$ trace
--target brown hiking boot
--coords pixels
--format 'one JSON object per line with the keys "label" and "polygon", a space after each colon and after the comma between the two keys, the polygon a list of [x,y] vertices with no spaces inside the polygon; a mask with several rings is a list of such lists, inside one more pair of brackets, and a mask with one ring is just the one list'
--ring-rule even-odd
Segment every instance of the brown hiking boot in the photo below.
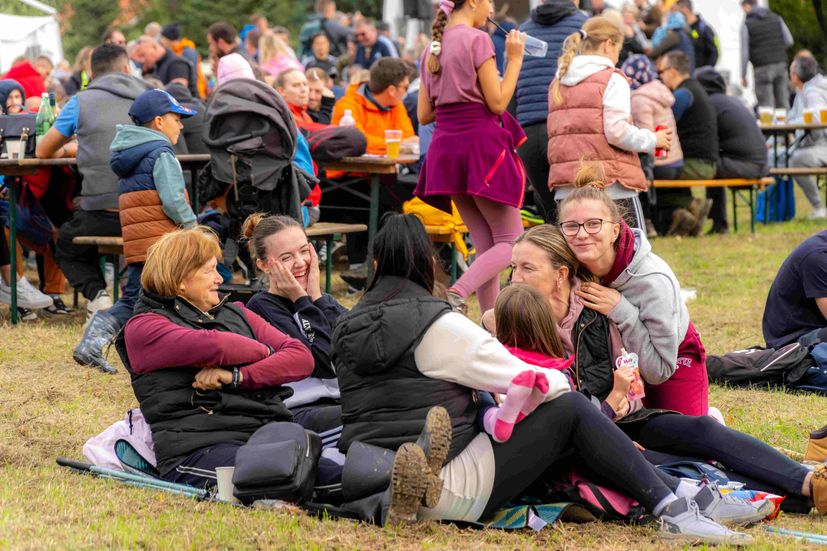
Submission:
{"label": "brown hiking boot", "polygon": [[452,436],[452,426],[450,417],[446,409],[440,406],[435,406],[430,409],[427,415],[425,425],[415,444],[423,450],[429,467],[431,482],[428,487],[428,491],[423,498],[422,504],[428,507],[435,507],[439,500],[442,489],[442,482],[439,476],[448,454]]}
{"label": "brown hiking boot", "polygon": [[827,466],[819,466],[814,472],[811,481],[811,497],[816,508],[819,514],[823,515],[827,515]]}
{"label": "brown hiking boot", "polygon": [[[420,505],[433,482],[432,475],[422,448],[413,443],[405,443],[399,447],[396,454],[391,475],[391,497],[387,520],[388,525],[396,525],[405,522],[415,522]],[[441,479],[438,486],[441,493],[442,484]]]}
{"label": "brown hiking boot", "polygon": [[700,235],[711,208],[713,201],[710,199],[706,199],[694,198],[688,209],[691,214],[695,217],[696,222],[692,229],[690,230],[689,235],[695,237]]}
{"label": "brown hiking boot", "polygon": [[674,210],[672,217],[672,223],[666,234],[668,236],[688,236],[696,224],[696,218],[686,209],[681,209]]}
{"label": "brown hiking boot", "polygon": [[806,462],[822,463],[827,461],[827,424],[823,427],[810,433],[809,439],[805,453],[804,460]]}

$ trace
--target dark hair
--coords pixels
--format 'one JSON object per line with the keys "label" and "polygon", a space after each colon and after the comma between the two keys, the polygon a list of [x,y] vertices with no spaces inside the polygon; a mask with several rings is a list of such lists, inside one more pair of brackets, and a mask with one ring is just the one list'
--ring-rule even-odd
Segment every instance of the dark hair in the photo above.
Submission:
{"label": "dark hair", "polygon": [[214,41],[218,41],[220,39],[229,44],[234,44],[237,37],[237,33],[233,26],[225,22],[215,22],[208,28],[207,33]]}
{"label": "dark hair", "polygon": [[103,44],[94,48],[91,55],[91,70],[93,78],[97,79],[99,77],[109,73],[113,73],[121,71],[128,62],[128,56],[126,51],[122,46],[114,44]]}
{"label": "dark hair", "polygon": [[[444,30],[448,20],[448,15],[442,9],[438,9],[432,24],[431,34],[432,42],[436,42],[441,45]],[[438,56],[433,53],[430,53],[427,60],[427,70],[433,74],[438,74],[441,69]],[[465,0],[455,0],[453,9],[458,10],[464,5]]]}
{"label": "dark hair", "polygon": [[245,36],[245,43],[252,45],[256,49],[258,48],[259,40],[262,34],[258,30],[252,29],[247,32]]}
{"label": "dark hair", "polygon": [[675,4],[679,6],[688,9],[689,11],[693,11],[693,7],[692,0],[678,0]]}
{"label": "dark hair", "polygon": [[426,289],[429,293],[433,292],[435,281],[434,255],[431,243],[419,218],[411,214],[388,213],[383,217],[381,227],[375,236],[372,249],[373,258],[376,262],[376,270],[367,290],[371,290],[382,276],[394,276],[410,281]]}
{"label": "dark hair", "polygon": [[115,32],[122,32],[116,27],[108,27],[104,32],[101,38],[101,43],[106,44],[112,37]]}
{"label": "dark hair", "polygon": [[814,58],[806,56],[802,56],[795,59],[792,64],[792,70],[798,77],[804,83],[808,82],[817,75],[819,72],[818,62]]}
{"label": "dark hair", "polygon": [[666,53],[664,56],[666,60],[667,66],[673,68],[678,74],[685,75],[690,75],[690,60],[685,52],[678,50],[673,50]]}
{"label": "dark hair", "polygon": [[398,85],[406,78],[410,78],[409,70],[404,61],[398,58],[384,57],[379,59],[370,67],[369,91],[373,94],[383,93],[390,85]]}
{"label": "dark hair", "polygon": [[751,7],[755,7],[757,4],[757,0],[742,0],[741,5],[750,5]]}
{"label": "dark hair", "polygon": [[266,246],[265,242],[267,238],[286,229],[295,227],[299,229],[304,233],[303,227],[294,218],[284,215],[268,215],[264,213],[254,213],[245,220],[242,227],[241,234],[248,242],[248,246],[250,254],[253,260],[266,258],[267,254]]}
{"label": "dark hair", "polygon": [[495,304],[495,322],[497,339],[504,345],[553,357],[564,357],[564,352],[548,300],[536,289],[526,284],[512,284],[504,289],[499,295]]}

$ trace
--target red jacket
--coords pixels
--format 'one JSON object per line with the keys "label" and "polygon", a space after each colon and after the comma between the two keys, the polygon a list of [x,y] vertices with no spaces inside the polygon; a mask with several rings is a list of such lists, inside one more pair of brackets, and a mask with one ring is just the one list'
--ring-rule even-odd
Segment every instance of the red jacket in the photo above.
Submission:
{"label": "red jacket", "polygon": [[40,97],[43,93],[47,92],[43,79],[41,76],[27,60],[21,63],[12,67],[6,74],[2,76],[2,79],[12,79],[17,81],[23,87],[26,98],[35,97]]}

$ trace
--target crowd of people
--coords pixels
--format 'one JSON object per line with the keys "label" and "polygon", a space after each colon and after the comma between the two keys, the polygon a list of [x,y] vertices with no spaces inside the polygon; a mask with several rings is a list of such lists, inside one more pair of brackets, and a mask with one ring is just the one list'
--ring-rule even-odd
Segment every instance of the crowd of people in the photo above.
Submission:
{"label": "crowd of people", "polygon": [[[691,485],[654,467],[673,460],[716,460],[730,479],[786,498],[784,508],[827,514],[827,471],[803,466],[749,435],[728,428],[709,415],[706,351],[682,298],[679,279],[648,243],[653,235],[700,235],[709,216],[712,233],[728,233],[725,188],[708,188],[706,200],[694,199],[688,189],[652,189],[650,181],[764,177],[773,160],[751,109],[734,92],[752,62],[759,106],[786,107],[795,88],[789,121],[827,103],[827,86],[811,53],[800,51],[787,67],[791,36],[781,17],[749,0],[743,0],[743,74],[719,73],[717,34],[686,0],[669,9],[640,0],[614,11],[594,1],[588,14],[573,0],[546,0],[521,25],[495,13],[490,0],[439,0],[429,34],[410,45],[393,38],[385,24],[336,11],[335,0],[320,0],[296,40],[257,14],[238,32],[230,23],[216,22],[206,30],[207,60],[176,23],[152,23],[132,42],[119,29],[109,29],[98,46],[81,50],[73,69],[45,59],[19,59],[0,82],[0,105],[8,116],[37,112],[43,91],[54,92],[60,110],[51,128],[37,140],[37,158],[76,157],[78,171],[49,169],[23,179],[22,198],[38,206],[52,227],[45,241],[21,227],[20,244],[38,258],[40,290],[10,269],[8,241],[0,238],[0,301],[6,302],[15,276],[23,318],[71,313],[62,300],[68,285],[86,299],[87,321],[74,360],[114,374],[103,349],[114,340],[150,429],[158,472],[166,480],[204,487],[215,482],[215,468],[234,465],[239,447],[264,425],[289,421],[338,439],[318,460],[318,481],[342,483],[341,510],[377,523],[431,518],[475,522],[575,466],[592,480],[623,492],[659,520],[664,537],[736,544],[751,538],[724,526],[758,522],[775,512],[774,502],[729,496],[714,484]],[[320,252],[303,230],[315,221],[367,222],[368,182],[336,186],[361,176],[324,170],[315,144],[334,127],[343,141],[357,132],[368,155],[386,155],[386,131],[399,131],[403,149],[422,157],[412,174],[384,177],[378,202],[384,219],[370,249],[362,234],[347,235],[345,281],[363,296],[350,312],[320,288]],[[823,342],[827,294],[824,231],[792,254],[770,293],[763,331],[773,347],[802,339],[808,346]],[[438,261],[420,219],[398,213],[413,196],[448,214],[456,207],[474,243],[476,258],[449,289],[437,284]],[[118,302],[113,303],[95,246],[75,244],[77,236],[122,236],[127,279]],[[827,132],[811,132],[797,140],[789,165],[813,168],[827,163]],[[244,270],[244,278],[262,282],[245,304],[228,302],[219,289]],[[198,181],[188,181],[175,154],[210,152],[213,159]],[[799,176],[815,218],[827,217],[814,177]],[[246,197],[240,181],[273,178],[270,196]],[[520,212],[531,201],[547,223],[524,231]],[[526,34],[547,44],[545,56],[526,56]],[[464,315],[472,294],[484,312],[480,326]],[[189,198],[195,188],[217,189],[195,210]],[[243,164],[248,151],[266,152],[269,165]],[[501,293],[500,274],[510,267],[512,284]],[[638,370],[618,364],[635,356]],[[244,200],[265,211],[250,214]]]}

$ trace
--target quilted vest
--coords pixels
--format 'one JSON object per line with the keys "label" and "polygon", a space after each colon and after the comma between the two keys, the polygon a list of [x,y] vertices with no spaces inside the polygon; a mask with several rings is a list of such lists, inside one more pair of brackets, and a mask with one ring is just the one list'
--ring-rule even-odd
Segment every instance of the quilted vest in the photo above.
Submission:
{"label": "quilted vest", "polygon": [[787,63],[787,47],[784,42],[780,18],[777,14],[770,12],[763,18],[751,14],[747,15],[745,22],[749,36],[749,59],[755,68],[776,63]]}

